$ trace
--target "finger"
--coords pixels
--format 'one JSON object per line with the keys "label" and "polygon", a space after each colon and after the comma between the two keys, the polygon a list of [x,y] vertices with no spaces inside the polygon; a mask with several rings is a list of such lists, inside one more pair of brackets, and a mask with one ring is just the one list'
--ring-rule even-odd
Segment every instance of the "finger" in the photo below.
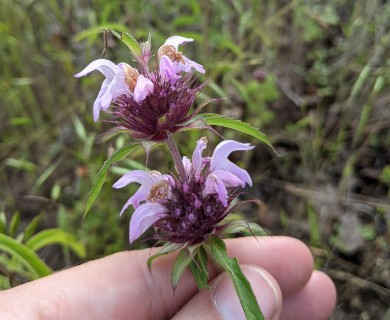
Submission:
{"label": "finger", "polygon": [[170,282],[170,273],[174,259],[173,255],[164,256],[156,260],[150,273],[146,263],[151,251],[149,249],[140,251],[120,252],[52,275],[0,293],[0,319],[11,319],[6,312],[3,316],[3,306],[12,311],[18,319],[125,319],[133,319],[164,319],[174,314],[179,308],[175,305],[182,306],[196,291],[196,285],[188,275],[182,280],[174,295]]}
{"label": "finger", "polygon": [[[0,294],[0,304],[10,306],[23,317],[33,314],[39,314],[44,319],[81,317],[95,319],[104,318],[127,319],[130,313],[133,319],[159,319],[170,317],[186,303],[197,292],[197,287],[190,274],[186,271],[174,295],[170,282],[170,274],[176,253],[161,257],[154,262],[151,274],[146,265],[147,258],[157,250],[149,250],[122,252],[63,271],[50,276],[7,291]],[[295,239],[283,237],[266,237],[260,238],[260,244],[252,237],[226,241],[230,255],[238,257],[240,263],[259,265],[268,270],[280,284],[283,294],[296,291],[305,284],[311,273],[312,259],[309,251],[302,243]],[[216,277],[216,272],[213,268],[210,272],[210,278]]]}
{"label": "finger", "polygon": [[[235,320],[246,319],[241,305],[229,276],[224,272],[211,282],[212,289],[204,289],[198,292],[176,315],[173,319],[177,320],[192,319],[214,319]],[[265,270],[256,266],[242,265],[241,267],[243,272],[250,283],[265,319],[270,320],[274,320],[278,319],[282,306],[282,297],[280,289],[275,279]]]}
{"label": "finger", "polygon": [[304,288],[296,294],[284,299],[281,319],[286,320],[305,319],[320,320],[324,320],[329,318],[335,306],[336,300],[336,289],[331,279],[325,274],[316,270]]}

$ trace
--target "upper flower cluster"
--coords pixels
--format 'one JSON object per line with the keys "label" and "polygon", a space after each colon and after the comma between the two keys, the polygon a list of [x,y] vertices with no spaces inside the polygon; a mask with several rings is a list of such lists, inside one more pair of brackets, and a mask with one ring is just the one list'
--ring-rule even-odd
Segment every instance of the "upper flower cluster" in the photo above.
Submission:
{"label": "upper flower cluster", "polygon": [[[115,122],[118,128],[129,130],[135,138],[157,141],[165,140],[167,131],[174,133],[184,126],[191,117],[188,113],[198,92],[204,85],[194,86],[194,79],[192,75],[194,70],[201,73],[205,72],[203,66],[189,59],[179,51],[179,46],[194,40],[179,36],[172,36],[158,49],[158,69],[154,72],[149,72],[147,67],[140,71],[124,62],[117,65],[107,59],[99,59],[92,62],[84,69],[74,76],[79,77],[85,76],[96,69],[106,76],[93,107],[94,120],[97,121],[101,110],[106,111],[112,106],[111,112],[116,118]],[[150,52],[142,52],[145,56],[142,61],[149,60]]]}
{"label": "upper flower cluster", "polygon": [[123,208],[121,213],[131,205],[135,208],[130,224],[130,243],[141,236],[147,229],[153,225],[157,228],[159,236],[164,239],[176,243],[184,243],[195,244],[205,241],[210,235],[218,233],[224,227],[217,224],[230,213],[229,204],[235,196],[238,187],[243,187],[247,184],[252,185],[251,179],[246,170],[242,169],[228,160],[228,156],[235,151],[252,149],[252,146],[231,140],[224,141],[219,144],[211,157],[203,157],[202,154],[207,145],[206,137],[198,141],[191,160],[184,156],[182,160],[187,177],[185,181],[172,175],[162,174],[157,171],[146,172],[141,170],[135,170],[126,174],[114,184],[113,188],[122,188],[135,181],[141,185],[137,192],[129,199]]}

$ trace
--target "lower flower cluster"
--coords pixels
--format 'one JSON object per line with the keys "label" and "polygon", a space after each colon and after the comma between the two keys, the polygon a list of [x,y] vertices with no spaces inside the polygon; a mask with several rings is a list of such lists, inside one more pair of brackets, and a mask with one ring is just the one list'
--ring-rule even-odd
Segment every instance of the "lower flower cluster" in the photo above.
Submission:
{"label": "lower flower cluster", "polygon": [[149,171],[135,170],[126,174],[114,184],[113,188],[122,188],[135,181],[141,185],[137,192],[129,199],[123,208],[121,214],[131,205],[135,208],[130,224],[130,243],[139,238],[149,227],[154,226],[156,230],[156,237],[162,240],[177,243],[197,244],[206,241],[209,236],[217,234],[223,229],[223,225],[218,224],[230,213],[230,204],[237,195],[240,187],[245,187],[246,184],[253,185],[248,172],[228,160],[228,156],[234,151],[245,150],[251,150],[252,146],[231,140],[224,141],[219,144],[211,157],[203,157],[202,154],[207,145],[207,140],[203,138],[198,141],[191,160],[184,156],[182,160],[186,177],[178,177],[172,174],[162,174],[157,171]]}

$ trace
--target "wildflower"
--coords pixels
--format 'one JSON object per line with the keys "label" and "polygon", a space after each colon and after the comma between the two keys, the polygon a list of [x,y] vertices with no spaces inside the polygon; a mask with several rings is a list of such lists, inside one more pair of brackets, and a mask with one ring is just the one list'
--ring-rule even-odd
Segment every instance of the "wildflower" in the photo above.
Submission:
{"label": "wildflower", "polygon": [[166,40],[165,44],[159,48],[158,55],[160,63],[160,74],[164,76],[168,74],[167,79],[173,82],[181,76],[177,76],[182,72],[189,73],[194,69],[201,73],[205,73],[203,66],[189,59],[181,53],[178,49],[179,45],[182,45],[188,42],[192,42],[194,39],[177,36],[172,36]]}
{"label": "wildflower", "polygon": [[134,92],[134,100],[140,103],[148,95],[153,92],[153,85],[151,81],[143,76],[138,74],[138,71],[125,63],[121,63],[117,65],[110,61],[105,59],[97,59],[89,64],[89,65],[80,72],[75,75],[75,77],[81,77],[86,75],[95,70],[100,71],[106,78],[103,82],[99,93],[94,103],[93,109],[94,119],[96,122],[99,117],[100,110],[107,110],[110,106],[112,101],[122,95],[126,95],[133,96]]}
{"label": "wildflower", "polygon": [[167,133],[174,133],[188,126],[189,122],[196,113],[188,114],[199,91],[203,88],[204,84],[196,85],[196,79],[193,75],[193,70],[203,73],[205,72],[203,66],[191,60],[178,51],[178,46],[193,41],[193,39],[176,36],[172,36],[166,40],[165,44],[160,47],[158,57],[159,61],[158,70],[150,73],[147,66],[150,56],[150,39],[144,44],[136,57],[143,67],[141,72],[125,63],[115,64],[107,59],[99,59],[92,62],[83,70],[74,76],[79,77],[84,76],[95,70],[100,71],[106,78],[94,103],[93,112],[95,121],[97,121],[101,110],[111,113],[115,119],[109,121],[115,124],[114,132],[118,130],[126,130],[136,139],[158,141],[163,141],[167,139]]}
{"label": "wildflower", "polygon": [[[112,31],[113,35],[120,39],[128,48],[138,65],[137,69],[125,63],[116,64],[108,60],[102,59],[95,60],[75,76],[82,77],[98,69],[105,77],[93,107],[94,120],[97,122],[101,109],[113,117],[109,122],[116,126],[105,135],[126,130],[133,138],[141,140],[147,152],[155,142],[164,142],[171,153],[177,174],[163,174],[157,171],[134,170],[121,177],[112,187],[121,189],[132,183],[137,183],[141,186],[128,200],[121,210],[121,214],[131,206],[135,209],[130,222],[129,236],[131,244],[152,226],[155,231],[155,239],[164,241],[165,245],[159,252],[148,259],[148,266],[160,255],[180,249],[172,271],[171,280],[172,288],[175,289],[182,273],[187,267],[191,270],[200,289],[208,287],[209,277],[207,270],[208,256],[223,269],[228,271],[247,317],[259,319],[264,318],[249,283],[240,269],[237,259],[229,258],[222,237],[246,229],[263,232],[259,226],[228,216],[239,204],[238,196],[241,188],[253,183],[247,171],[228,160],[229,155],[235,151],[247,151],[253,149],[251,145],[229,140],[223,141],[216,147],[211,157],[202,155],[207,146],[207,139],[203,138],[198,141],[191,158],[182,157],[173,137],[173,133],[187,129],[211,128],[210,125],[222,125],[254,136],[270,145],[264,135],[249,124],[216,114],[198,115],[209,99],[194,110],[190,111],[196,97],[205,84],[199,82],[195,72],[205,73],[203,66],[189,59],[178,48],[194,39],[178,36],[172,36],[159,48],[157,56],[157,70],[149,70],[149,61],[152,56],[150,33],[147,42],[139,44],[130,34]],[[88,199],[84,215],[88,212],[101,187],[110,164],[122,158],[138,148],[141,143],[133,143],[116,151],[105,164],[98,174],[98,178]]]}
{"label": "wildflower", "polygon": [[196,85],[192,70],[194,70],[204,73],[204,68],[200,65],[184,56],[178,50],[178,46],[187,42],[193,41],[193,39],[178,36],[174,36],[167,39],[164,45],[160,47],[158,55],[159,61],[159,67],[158,72],[149,73],[144,75],[153,85],[153,91],[138,103],[135,98],[124,94],[113,101],[112,112],[116,120],[115,122],[117,129],[124,129],[130,132],[134,138],[143,140],[162,141],[167,140],[167,132],[174,133],[186,127],[196,112],[189,114],[190,109],[198,93],[204,86],[204,84]]}
{"label": "wildflower", "polygon": [[219,223],[230,213],[229,204],[237,194],[237,187],[243,187],[247,184],[252,185],[251,179],[248,173],[227,159],[231,152],[242,150],[251,150],[252,146],[231,140],[224,141],[219,144],[211,157],[203,157],[202,154],[207,145],[207,141],[204,137],[198,141],[191,160],[184,156],[182,160],[187,179],[182,179],[173,175],[164,175],[156,171],[146,172],[135,170],[128,173],[121,178],[114,184],[113,188],[122,188],[133,182],[141,184],[140,188],[128,201],[122,209],[121,213],[131,205],[135,208],[130,224],[130,243],[139,238],[151,225],[156,227],[158,237],[174,243],[184,243],[193,244],[205,242],[210,235],[218,234],[223,228]]}

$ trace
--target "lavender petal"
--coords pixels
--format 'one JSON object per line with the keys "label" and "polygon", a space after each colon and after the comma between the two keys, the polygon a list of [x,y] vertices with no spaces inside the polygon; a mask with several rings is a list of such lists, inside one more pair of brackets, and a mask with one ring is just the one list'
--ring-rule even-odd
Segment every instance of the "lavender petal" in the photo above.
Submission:
{"label": "lavender petal", "polygon": [[142,205],[136,209],[132,216],[130,223],[130,231],[129,238],[131,243],[137,239],[150,227],[156,222],[165,216],[168,210],[164,207],[156,203],[151,203],[149,202]]}
{"label": "lavender petal", "polygon": [[226,208],[228,204],[227,202],[228,194],[228,193],[226,188],[223,182],[216,176],[212,174],[209,174],[206,179],[205,184],[204,191],[204,196],[208,195],[209,194],[217,194],[219,199]]}
{"label": "lavender petal", "polygon": [[199,140],[198,139],[196,147],[194,150],[192,157],[192,167],[195,172],[200,174],[203,162],[203,158],[202,155],[203,151],[207,146],[207,139],[205,138],[203,138]]}
{"label": "lavender petal", "polygon": [[239,178],[235,175],[230,172],[223,170],[216,170],[212,173],[216,176],[223,182],[226,187],[234,187],[241,186],[243,189],[245,186],[246,180],[244,181]]}
{"label": "lavender petal", "polygon": [[154,86],[151,80],[150,80],[142,75],[139,75],[136,85],[134,89],[134,100],[138,103],[142,102],[148,95],[153,93],[154,91]]}

